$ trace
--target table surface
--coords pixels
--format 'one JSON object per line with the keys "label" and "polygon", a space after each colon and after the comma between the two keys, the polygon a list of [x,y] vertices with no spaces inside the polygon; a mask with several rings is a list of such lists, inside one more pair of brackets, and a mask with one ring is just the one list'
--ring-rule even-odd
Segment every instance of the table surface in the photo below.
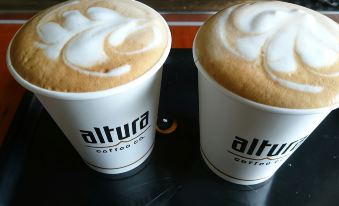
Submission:
{"label": "table surface", "polygon": [[[144,3],[159,11],[216,11],[236,2],[239,2],[239,0],[183,0],[171,0],[169,4],[165,1],[153,0],[138,0]],[[59,2],[62,2],[66,0],[0,0],[0,8],[7,10],[40,10],[51,6]],[[285,1],[301,5],[313,9],[325,11],[332,11],[336,10],[338,6],[338,2],[334,0],[285,0]]]}
{"label": "table surface", "polygon": [[10,138],[6,139],[4,145],[0,151],[0,205],[137,205],[159,206],[204,205],[255,206],[273,205],[278,206],[337,206],[339,201],[339,133],[337,125],[339,120],[339,110],[333,111],[324,121],[308,138],[298,150],[291,156],[272,178],[264,184],[257,186],[239,186],[226,182],[212,173],[205,165],[200,154],[199,147],[197,72],[193,62],[190,49],[173,49],[164,67],[159,107],[159,117],[164,117],[175,120],[178,124],[177,130],[169,134],[156,133],[155,147],[147,164],[136,174],[127,178],[119,179],[114,179],[109,175],[101,175],[93,171],[86,166],[63,134],[48,114],[42,107],[34,96],[26,93],[10,130]]}
{"label": "table surface", "polygon": [[[16,83],[14,79],[10,75],[7,70],[5,58],[7,47],[11,38],[24,22],[25,22],[37,12],[35,11],[10,11],[2,10],[0,13],[0,101],[0,146],[1,146],[18,106],[23,94],[26,90]],[[161,12],[164,17],[170,25],[173,40],[172,44],[172,48],[191,48],[192,46],[193,39],[200,25],[210,16],[215,13],[214,11],[202,12],[196,11],[192,12],[174,11],[168,12]],[[339,22],[339,11],[337,9],[333,11],[325,11],[324,14],[335,20],[337,22]],[[306,4],[301,1],[300,0],[299,4]],[[313,5],[321,6],[316,4],[311,4],[310,8]],[[0,4],[4,2],[3,0]]]}

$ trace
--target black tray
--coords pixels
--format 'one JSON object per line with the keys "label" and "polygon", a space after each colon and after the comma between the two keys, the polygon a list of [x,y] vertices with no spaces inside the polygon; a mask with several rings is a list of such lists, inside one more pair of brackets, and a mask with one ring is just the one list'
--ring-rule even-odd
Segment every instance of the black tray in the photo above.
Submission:
{"label": "black tray", "polygon": [[177,130],[168,135],[157,133],[155,147],[150,159],[146,164],[137,174],[120,180],[114,179],[109,175],[102,175],[93,171],[86,166],[56,125],[34,96],[30,93],[25,94],[9,132],[5,142],[0,151],[0,205],[152,205],[271,205],[275,206],[298,205],[313,205],[330,206],[339,204],[339,111],[333,111],[326,119],[306,141],[278,171],[275,176],[262,185],[252,186],[239,186],[226,182],[212,173],[205,165],[200,155],[199,146],[197,75],[190,50],[172,50],[170,55],[164,67],[159,112],[160,118],[164,117],[176,120],[178,124]]}

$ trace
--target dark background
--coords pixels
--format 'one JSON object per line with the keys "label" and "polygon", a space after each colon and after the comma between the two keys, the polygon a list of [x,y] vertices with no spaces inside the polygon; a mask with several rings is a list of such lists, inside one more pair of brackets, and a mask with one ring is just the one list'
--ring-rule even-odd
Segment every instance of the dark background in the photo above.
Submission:
{"label": "dark background", "polygon": [[[237,2],[241,2],[241,0],[141,0],[141,1],[159,11],[218,11],[224,8],[228,5]],[[64,0],[0,0],[0,10],[40,10],[61,2]],[[305,6],[315,10],[333,11],[337,11],[339,3],[338,0],[289,0],[286,2],[290,2]]]}
{"label": "dark background", "polygon": [[0,149],[0,206],[15,205],[145,205],[151,206],[212,205],[241,206],[337,206],[339,202],[339,132],[338,128],[339,116],[339,110],[333,111],[290,158],[284,164],[273,177],[264,184],[252,186],[240,186],[226,182],[212,173],[205,165],[201,157],[199,149],[198,103],[197,84],[197,71],[194,65],[190,49],[172,49],[169,57],[164,66],[159,111],[159,119],[166,118],[178,122],[178,128],[169,135],[157,133],[155,146],[150,158],[139,170],[128,173],[129,177],[117,179],[113,176],[100,174],[88,168],[50,117],[31,93],[26,93],[19,108],[4,144]]}

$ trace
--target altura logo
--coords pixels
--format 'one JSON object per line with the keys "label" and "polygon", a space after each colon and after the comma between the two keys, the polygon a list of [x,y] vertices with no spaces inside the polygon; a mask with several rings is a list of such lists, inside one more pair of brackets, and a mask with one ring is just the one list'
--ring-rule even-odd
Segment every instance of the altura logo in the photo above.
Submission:
{"label": "altura logo", "polygon": [[118,140],[123,140],[128,138],[137,136],[145,128],[149,125],[149,111],[147,111],[139,117],[138,117],[132,121],[127,123],[120,126],[111,127],[107,126],[103,126],[102,128],[96,127],[93,128],[93,130],[80,130],[83,140],[87,143],[94,144],[98,144],[118,142]]}
{"label": "altura logo", "polygon": [[268,140],[261,140],[254,138],[251,140],[247,140],[247,139],[236,136],[235,137],[232,144],[232,149],[238,152],[239,153],[241,153],[253,156],[262,157],[274,157],[286,154],[292,153],[307,137],[307,136],[303,138],[290,142],[283,143],[279,144],[274,144],[272,143]]}

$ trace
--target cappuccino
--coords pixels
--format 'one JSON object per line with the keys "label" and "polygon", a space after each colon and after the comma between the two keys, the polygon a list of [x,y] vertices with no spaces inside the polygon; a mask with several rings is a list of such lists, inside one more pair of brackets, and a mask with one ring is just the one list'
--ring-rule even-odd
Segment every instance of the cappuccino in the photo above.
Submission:
{"label": "cappuccino", "polygon": [[202,157],[209,168],[216,174],[226,180],[237,184],[248,185],[259,184],[271,178],[278,169],[302,144],[314,130],[331,111],[339,107],[339,69],[338,65],[339,39],[338,25],[326,17],[313,11],[297,5],[275,1],[259,1],[257,2],[243,3],[229,7],[213,16],[202,26],[198,32],[193,45],[193,55],[198,71],[200,142]]}
{"label": "cappuccino", "polygon": [[250,100],[267,105],[285,108],[316,108],[330,106],[339,103],[339,25],[332,20],[316,12],[306,8],[288,3],[275,1],[255,2],[239,4],[226,9],[213,16],[200,29],[195,40],[195,60],[217,83],[233,93]]}
{"label": "cappuccino", "polygon": [[14,37],[7,51],[7,63],[9,71],[18,82],[27,89],[33,92],[74,147],[86,164],[95,171],[125,177],[136,173],[150,155],[154,146],[155,132],[163,64],[168,56],[171,46],[171,37],[169,28],[164,19],[155,11],[149,7],[139,2],[131,0],[83,0],[79,1],[70,1],[57,5],[38,14],[26,23]]}
{"label": "cappuccino", "polygon": [[108,89],[127,83],[141,76],[154,66],[164,54],[168,44],[169,32],[167,24],[159,14],[149,7],[136,1],[126,0],[82,0],[78,1],[70,1],[57,5],[38,14],[22,27],[13,40],[10,49],[10,60],[13,67],[20,76],[32,84],[50,90],[66,92],[89,92]]}

